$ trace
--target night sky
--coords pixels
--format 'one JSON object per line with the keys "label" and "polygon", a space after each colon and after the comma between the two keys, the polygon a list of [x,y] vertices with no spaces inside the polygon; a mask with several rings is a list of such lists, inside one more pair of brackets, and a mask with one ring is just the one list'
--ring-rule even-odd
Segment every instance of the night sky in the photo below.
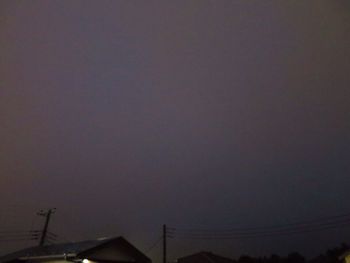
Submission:
{"label": "night sky", "polygon": [[[350,212],[350,5],[348,0],[310,1],[202,1],[28,1],[0,0],[0,180],[1,230],[40,228],[44,219],[34,215],[39,209],[57,207],[50,229],[64,241],[122,235],[145,252],[160,235],[163,223],[176,227],[216,228],[251,227],[284,224]],[[308,256],[313,256],[343,241],[350,242],[350,227],[313,233],[269,238],[217,241],[169,240],[169,260],[200,250],[209,250],[225,256],[236,257],[244,253],[254,255],[284,254],[296,250]],[[9,244],[2,242],[0,246],[1,253],[35,244],[22,242]],[[161,246],[156,246],[148,255],[158,263],[161,253]]]}

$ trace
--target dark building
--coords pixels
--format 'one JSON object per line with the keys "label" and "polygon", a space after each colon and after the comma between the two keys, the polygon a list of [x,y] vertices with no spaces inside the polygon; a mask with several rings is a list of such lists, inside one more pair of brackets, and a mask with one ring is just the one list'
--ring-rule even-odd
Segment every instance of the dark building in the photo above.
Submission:
{"label": "dark building", "polygon": [[66,243],[33,247],[25,249],[0,257],[0,263],[6,263],[61,263],[65,262],[88,263],[100,262],[105,263],[151,263],[151,260],[122,237],[117,237],[115,238],[108,238],[70,243]]}

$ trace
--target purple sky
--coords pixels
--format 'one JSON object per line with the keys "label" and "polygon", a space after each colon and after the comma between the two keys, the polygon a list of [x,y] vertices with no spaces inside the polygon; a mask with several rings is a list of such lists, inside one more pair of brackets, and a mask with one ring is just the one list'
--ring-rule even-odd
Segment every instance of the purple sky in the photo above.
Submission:
{"label": "purple sky", "polygon": [[[39,1],[1,0],[0,5],[0,155],[0,182],[2,214],[0,220],[3,228],[25,229],[42,225],[41,218],[33,219],[37,210],[48,207],[58,207],[52,222],[52,231],[70,240],[122,234],[142,250],[147,250],[161,233],[163,222],[174,226],[211,228],[260,226],[287,223],[349,212],[350,190],[350,6],[347,0],[309,1]],[[297,250],[309,256],[345,241],[350,242],[350,230],[338,229],[314,234],[264,239],[234,240],[218,242],[170,241],[169,260],[203,249],[234,257],[244,253],[263,255]],[[0,243],[1,253],[27,245],[19,243],[9,245]],[[160,255],[160,247],[156,247],[149,255],[157,262]]]}

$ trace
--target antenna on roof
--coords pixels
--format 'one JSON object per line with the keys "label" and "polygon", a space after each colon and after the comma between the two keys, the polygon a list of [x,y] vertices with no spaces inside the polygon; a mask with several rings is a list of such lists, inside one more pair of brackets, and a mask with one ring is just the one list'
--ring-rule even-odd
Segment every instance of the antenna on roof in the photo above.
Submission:
{"label": "antenna on roof", "polygon": [[45,223],[43,228],[39,244],[39,246],[43,246],[44,245],[47,234],[47,231],[51,215],[51,214],[55,213],[56,209],[57,208],[51,208],[45,211],[44,210],[40,210],[37,214],[37,215],[46,217]]}

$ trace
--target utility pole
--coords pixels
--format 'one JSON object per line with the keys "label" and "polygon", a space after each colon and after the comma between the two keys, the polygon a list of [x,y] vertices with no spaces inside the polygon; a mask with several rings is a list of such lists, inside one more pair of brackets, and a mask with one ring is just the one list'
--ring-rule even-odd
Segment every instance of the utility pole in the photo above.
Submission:
{"label": "utility pole", "polygon": [[44,226],[42,232],[39,244],[39,246],[43,246],[45,242],[46,237],[49,223],[51,215],[52,214],[55,212],[56,208],[51,208],[53,209],[49,209],[46,211],[41,210],[37,213],[39,216],[43,216],[46,217]]}
{"label": "utility pole", "polygon": [[167,234],[166,230],[166,226],[164,223],[163,228],[163,263],[167,263],[166,260],[167,262],[166,254],[167,250],[166,252],[167,247],[166,240]]}

